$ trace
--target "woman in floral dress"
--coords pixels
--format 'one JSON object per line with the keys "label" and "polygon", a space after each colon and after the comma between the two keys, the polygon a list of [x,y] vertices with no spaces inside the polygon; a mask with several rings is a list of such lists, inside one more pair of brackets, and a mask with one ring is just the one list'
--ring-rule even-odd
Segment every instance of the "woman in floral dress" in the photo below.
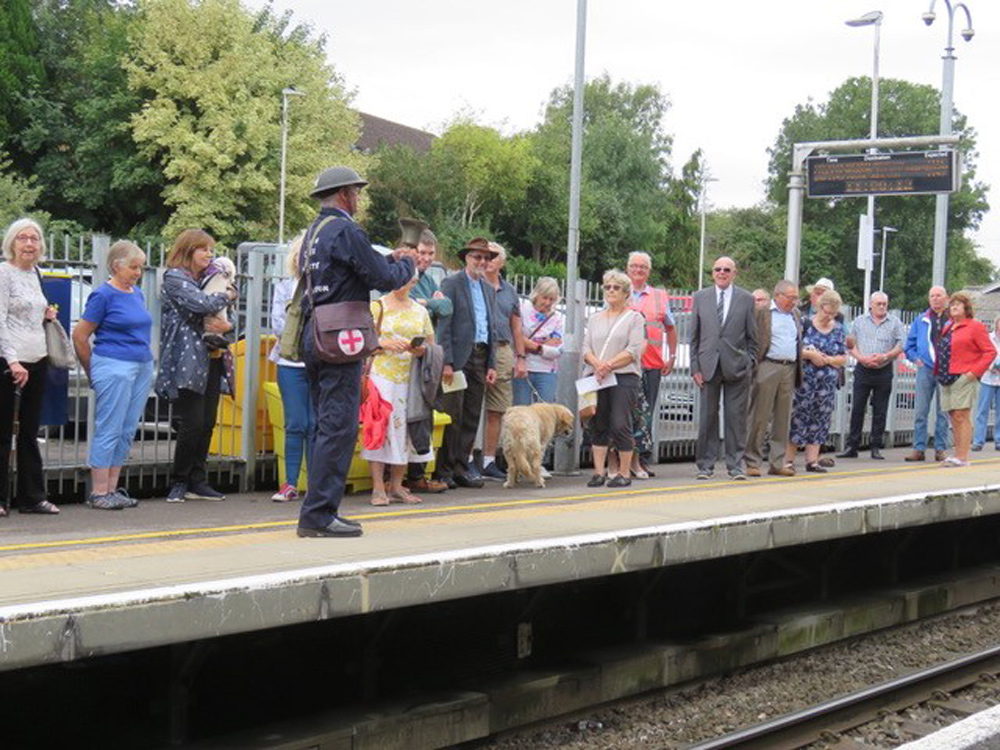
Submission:
{"label": "woman in floral dress", "polygon": [[794,460],[797,447],[805,445],[806,471],[826,473],[826,469],[819,464],[819,451],[828,439],[831,416],[835,405],[839,370],[846,364],[846,341],[843,327],[835,319],[842,303],[839,294],[829,289],[818,299],[817,312],[811,319],[803,322],[803,373],[802,386],[795,391],[791,422],[790,441],[786,449],[785,466],[794,469]]}
{"label": "woman in floral dress", "polygon": [[[407,463],[425,463],[433,460],[433,450],[420,454],[415,452],[408,436],[406,407],[412,358],[424,355],[424,346],[410,347],[414,337],[424,337],[426,344],[433,343],[433,327],[427,309],[410,298],[408,294],[418,279],[414,278],[408,284],[372,303],[372,313],[377,323],[381,315],[380,351],[375,355],[370,374],[370,383],[377,388],[382,398],[392,406],[385,442],[379,449],[362,449],[361,457],[369,461],[373,483],[371,503],[378,506],[388,505],[392,499],[407,503],[419,503],[423,501],[403,486]],[[385,465],[390,465],[390,484],[387,491],[385,484]]]}

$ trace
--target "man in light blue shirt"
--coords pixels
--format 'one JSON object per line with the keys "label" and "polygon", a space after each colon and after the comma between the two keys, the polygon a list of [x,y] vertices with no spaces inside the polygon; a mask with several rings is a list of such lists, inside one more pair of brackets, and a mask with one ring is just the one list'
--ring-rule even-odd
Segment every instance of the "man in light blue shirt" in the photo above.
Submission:
{"label": "man in light blue shirt", "polygon": [[783,457],[789,434],[791,411],[795,387],[801,383],[801,317],[796,307],[798,288],[792,281],[784,280],[776,285],[770,306],[755,309],[757,341],[757,365],[751,397],[752,407],[745,459],[748,476],[760,476],[764,444],[769,426],[771,434],[769,475],[794,476],[794,469],[783,465]]}

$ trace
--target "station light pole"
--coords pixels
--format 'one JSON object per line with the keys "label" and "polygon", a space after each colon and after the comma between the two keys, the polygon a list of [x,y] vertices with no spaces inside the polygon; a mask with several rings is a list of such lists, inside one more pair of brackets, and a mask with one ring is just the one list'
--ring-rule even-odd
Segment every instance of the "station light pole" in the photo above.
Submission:
{"label": "station light pole", "polygon": [[704,283],[705,256],[706,242],[706,219],[707,185],[711,182],[718,182],[717,178],[709,177],[706,172],[703,176],[701,182],[700,207],[700,248],[698,270],[698,290],[702,290]]}
{"label": "station light pole", "polygon": [[279,201],[279,219],[278,244],[283,245],[285,213],[286,162],[287,152],[288,118],[288,102],[290,96],[304,96],[305,92],[298,90],[292,86],[282,89],[282,126]]}
{"label": "station light pole", "polygon": [[880,270],[879,291],[884,293],[884,286],[886,267],[887,233],[896,233],[898,229],[893,227],[883,226],[881,229],[882,237],[882,241],[880,263]]}
{"label": "station light pole", "polygon": [[[879,66],[880,28],[883,17],[882,11],[872,11],[858,18],[849,20],[845,22],[849,27],[874,26],[874,58],[872,82],[870,126],[870,139],[874,141],[877,137],[879,95]],[[865,260],[864,309],[867,309],[871,290],[872,260],[871,253],[867,252]],[[867,226],[872,229],[875,225],[875,195],[869,195],[867,201]],[[872,237],[859,238],[859,242],[865,242],[866,246],[870,246]],[[877,149],[871,148],[868,153],[874,153]]]}
{"label": "station light pole", "polygon": [[[959,8],[965,13],[967,26],[960,34],[966,42],[971,41],[975,33],[972,24],[971,14],[964,2],[953,3],[949,0],[943,0],[946,7],[948,16],[947,37],[943,60],[943,78],[941,96],[940,121],[940,135],[952,135],[954,73],[955,59],[953,42],[954,18],[956,12]],[[935,222],[932,273],[932,285],[943,286],[945,282],[949,194],[943,193],[936,196]],[[932,0],[929,9],[921,16],[924,23],[929,26],[936,20],[934,9],[937,0]]]}

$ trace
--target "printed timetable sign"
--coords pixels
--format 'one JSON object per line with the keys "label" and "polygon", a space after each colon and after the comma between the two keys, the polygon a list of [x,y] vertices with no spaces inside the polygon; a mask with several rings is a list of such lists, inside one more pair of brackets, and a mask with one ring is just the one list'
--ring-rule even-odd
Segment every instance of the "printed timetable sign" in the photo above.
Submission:
{"label": "printed timetable sign", "polygon": [[960,168],[959,151],[940,151],[883,153],[854,155],[815,156],[807,158],[808,196],[813,198],[950,193],[960,188]]}

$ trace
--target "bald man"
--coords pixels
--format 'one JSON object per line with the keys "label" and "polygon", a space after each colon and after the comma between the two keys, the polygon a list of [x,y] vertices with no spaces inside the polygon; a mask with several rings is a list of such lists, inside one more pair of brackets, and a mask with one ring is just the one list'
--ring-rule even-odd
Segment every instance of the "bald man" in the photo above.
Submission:
{"label": "bald man", "polygon": [[719,425],[719,408],[721,399],[725,420],[725,460],[730,479],[745,480],[744,457],[747,437],[748,399],[757,351],[754,301],[751,293],[735,285],[736,262],[725,255],[714,262],[712,272],[714,284],[696,293],[693,298],[693,317],[690,344],[691,372],[696,385],[701,389],[698,434],[696,446],[697,480],[709,480],[714,474],[714,465],[720,454]]}

